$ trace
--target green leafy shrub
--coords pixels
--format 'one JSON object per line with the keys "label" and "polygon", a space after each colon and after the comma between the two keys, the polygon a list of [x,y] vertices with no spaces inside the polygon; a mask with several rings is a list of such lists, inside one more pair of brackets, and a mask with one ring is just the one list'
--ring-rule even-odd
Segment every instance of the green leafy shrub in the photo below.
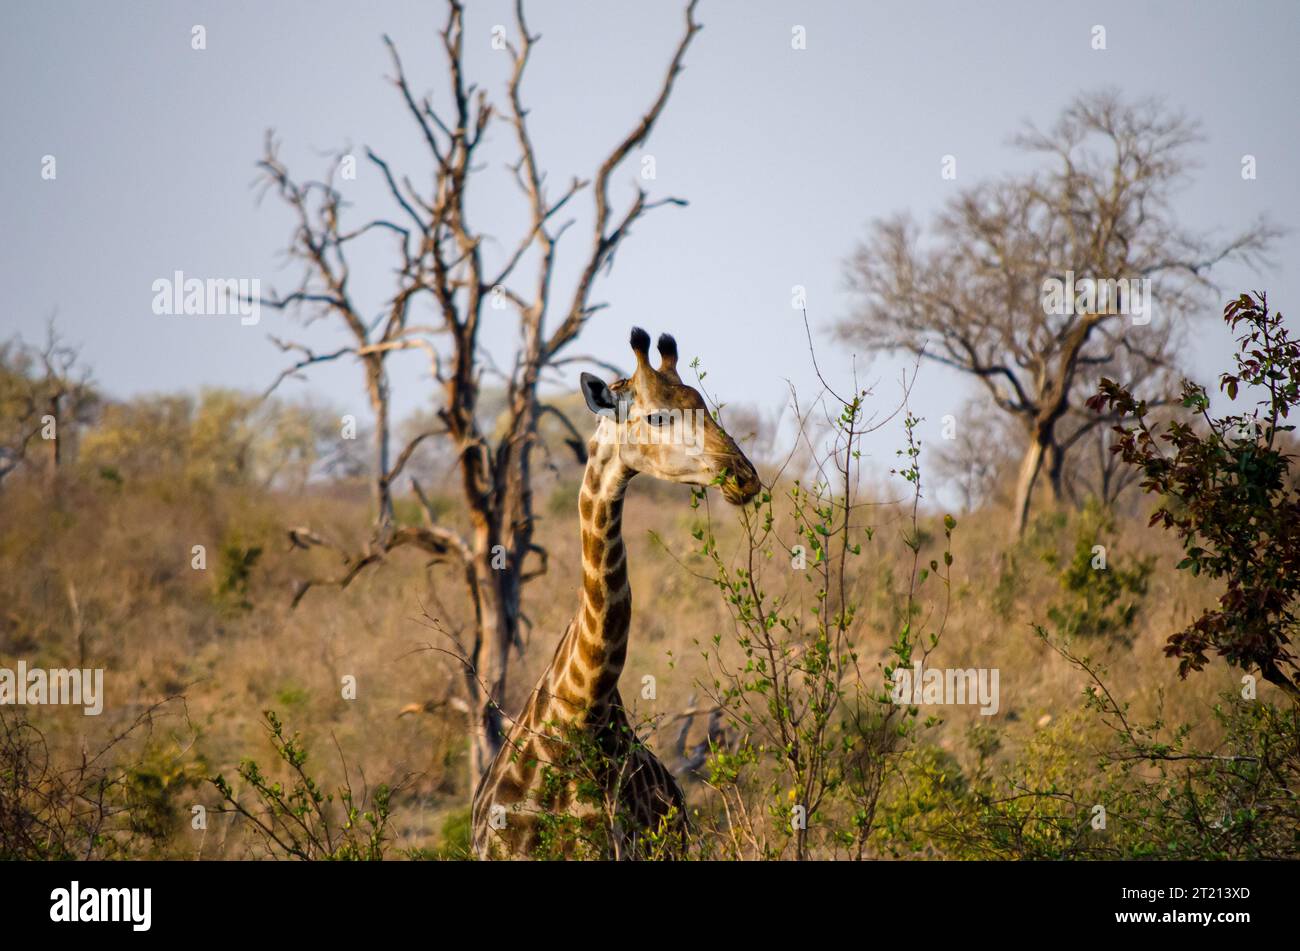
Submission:
{"label": "green leafy shrub", "polygon": [[222,774],[210,779],[224,802],[219,812],[235,814],[245,820],[267,853],[273,857],[306,860],[335,860],[370,861],[383,859],[391,813],[391,791],[388,785],[378,785],[371,794],[356,795],[349,780],[331,794],[305,770],[308,754],[297,735],[288,735],[275,712],[264,712],[264,723],[277,759],[288,775],[287,781],[276,780],[265,774],[256,761],[246,758],[238,768],[238,775],[251,794],[251,803],[245,804],[231,783]]}
{"label": "green leafy shrub", "polygon": [[1048,607],[1047,615],[1060,633],[1069,636],[1103,637],[1124,641],[1131,639],[1132,629],[1148,587],[1148,581],[1155,564],[1155,558],[1143,558],[1130,565],[1119,563],[1101,542],[1114,534],[1114,519],[1092,501],[1080,515],[1073,555],[1058,576],[1064,600]]}
{"label": "green leafy shrub", "polygon": [[[921,524],[920,420],[901,406],[906,440],[893,473],[909,485],[909,503],[894,522],[906,569],[896,577],[887,571],[874,606],[889,626],[886,652],[881,658],[871,643],[880,627],[867,621],[851,568],[876,538],[875,528],[859,518],[858,471],[863,436],[877,426],[867,409],[868,392],[859,390],[844,399],[827,392],[833,422],[812,480],[794,480],[782,497],[766,489],[740,511],[744,535],[738,549],[720,544],[710,519],[694,532],[696,554],[709,569],[732,621],[731,630],[698,645],[708,668],[708,681],[698,685],[725,715],[738,740],[731,749],[713,751],[711,786],[717,793],[725,820],[702,835],[696,850],[732,857],[808,859],[843,855],[860,860],[869,856],[883,797],[919,723],[919,708],[892,701],[893,672],[924,660],[939,643],[950,605],[954,519],[949,515],[933,528]],[[922,603],[926,583],[940,586],[933,606]],[[699,508],[706,497],[698,490],[692,504]],[[922,553],[933,546],[941,548],[930,558]]]}
{"label": "green leafy shrub", "polygon": [[1142,489],[1162,499],[1150,521],[1177,533],[1186,554],[1177,568],[1223,581],[1227,587],[1215,606],[1169,638],[1166,653],[1179,659],[1180,676],[1204,668],[1212,651],[1244,670],[1258,669],[1266,679],[1300,701],[1300,664],[1290,645],[1297,629],[1300,598],[1300,501],[1286,437],[1295,427],[1285,421],[1300,402],[1300,342],[1292,340],[1280,314],[1269,310],[1265,294],[1242,295],[1226,305],[1223,319],[1232,331],[1239,332],[1234,372],[1220,374],[1220,388],[1231,402],[1250,392],[1260,397],[1251,411],[1212,418],[1205,387],[1184,379],[1181,404],[1189,419],[1172,421],[1163,429],[1149,419],[1149,406],[1120,384],[1104,378],[1088,405],[1097,410],[1112,407],[1136,425],[1117,425],[1114,451],[1143,474]]}
{"label": "green leafy shrub", "polygon": [[1119,699],[1105,681],[1105,672],[1085,657],[1077,656],[1039,630],[1040,638],[1088,678],[1082,710],[1035,733],[1024,753],[1003,773],[974,783],[944,827],[933,829],[937,838],[948,842],[953,857],[1020,859],[1168,859],[1197,860],[1294,858],[1300,848],[1300,807],[1294,791],[1300,783],[1300,711],[1226,693],[1211,711],[1218,737],[1208,749],[1192,742],[1192,724],[1136,719],[1129,704]]}
{"label": "green leafy shrub", "polygon": [[177,830],[183,820],[182,804],[177,801],[180,794],[201,785],[204,768],[202,762],[189,758],[175,745],[160,746],[151,744],[140,761],[133,764],[125,771],[123,789],[126,811],[132,831],[145,837],[157,846],[164,846]]}
{"label": "green leafy shrub", "polygon": [[252,609],[252,603],[249,599],[249,586],[253,571],[263,551],[260,545],[245,545],[238,540],[228,539],[222,543],[218,553],[218,566],[214,581],[214,593],[218,603],[230,610],[245,611]]}

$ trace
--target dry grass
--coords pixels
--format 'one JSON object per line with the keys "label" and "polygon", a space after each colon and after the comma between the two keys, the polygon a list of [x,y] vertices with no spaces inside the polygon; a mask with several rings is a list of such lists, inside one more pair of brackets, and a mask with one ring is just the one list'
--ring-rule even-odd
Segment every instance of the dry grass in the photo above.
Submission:
{"label": "dry grass", "polygon": [[[0,499],[0,664],[105,667],[107,701],[99,719],[56,707],[27,711],[59,757],[99,748],[160,700],[183,695],[106,755],[163,777],[159,800],[171,804],[158,854],[210,858],[243,854],[245,844],[228,816],[214,817],[205,833],[189,828],[190,806],[216,803],[205,776],[233,773],[242,757],[269,758],[261,711],[274,710],[306,741],[318,777],[341,783],[344,760],[354,785],[401,784],[394,798],[396,846],[424,850],[439,846],[443,823],[468,805],[463,715],[445,702],[456,674],[424,612],[451,626],[465,626],[472,615],[455,573],[407,551],[368,571],[348,589],[314,588],[295,611],[288,606],[294,578],[337,571],[337,557],[322,549],[292,551],[283,528],[307,523],[348,544],[363,537],[367,503],[361,490],[337,486],[294,495],[148,479],[121,483],[88,472],[64,483],[56,500],[37,483],[11,480]],[[1001,758],[1012,760],[1037,731],[1077,711],[1084,678],[1034,636],[1032,628],[1063,595],[1058,572],[1073,550],[1077,517],[1042,515],[1038,535],[1014,550],[1005,540],[1006,512],[994,508],[962,518],[955,536],[951,615],[932,665],[1001,669]],[[677,729],[667,717],[686,707],[705,671],[695,645],[730,624],[726,609],[692,557],[690,531],[702,514],[690,508],[687,488],[637,483],[631,489],[624,522],[635,603],[632,641],[622,691],[640,716],[665,718],[654,745],[665,748]],[[1152,555],[1157,563],[1128,644],[1100,641],[1082,647],[1109,669],[1109,682],[1139,715],[1202,724],[1217,692],[1237,686],[1239,675],[1220,663],[1182,683],[1162,650],[1164,639],[1213,598],[1215,591],[1171,567],[1177,560],[1171,541],[1130,516],[1106,542],[1112,566]],[[526,590],[527,648],[513,660],[509,704],[521,705],[577,604],[579,551],[573,502],[576,474],[567,470],[548,478],[539,539],[551,551],[551,572]],[[884,661],[908,564],[897,511],[881,506],[864,515],[877,529],[855,575],[866,659]],[[973,707],[951,708],[926,739],[967,761],[966,729],[981,718]],[[221,590],[232,553],[261,547],[244,589]],[[711,511],[725,545],[739,545],[734,512],[715,499]],[[191,569],[192,545],[207,546],[207,570]],[[658,681],[654,702],[639,697],[646,674]],[[356,700],[341,697],[344,677],[357,681]],[[404,707],[428,701],[430,710],[399,716]]]}

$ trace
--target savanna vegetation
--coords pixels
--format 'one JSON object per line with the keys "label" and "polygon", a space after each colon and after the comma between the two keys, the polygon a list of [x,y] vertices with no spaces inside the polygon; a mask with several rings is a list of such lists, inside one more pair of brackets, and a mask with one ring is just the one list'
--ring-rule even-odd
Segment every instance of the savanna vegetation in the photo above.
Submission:
{"label": "savanna vegetation", "polygon": [[[1119,503],[1041,506],[1018,541],[1006,538],[1015,480],[972,511],[949,515],[931,504],[923,434],[935,429],[906,410],[905,393],[822,393],[821,418],[789,459],[764,461],[769,488],[739,514],[704,491],[655,483],[633,485],[626,516],[631,582],[638,597],[624,693],[649,743],[681,777],[693,815],[689,854],[702,857],[1276,857],[1296,854],[1299,747],[1293,654],[1294,490],[1287,416],[1298,400],[1294,343],[1261,298],[1241,297],[1226,312],[1243,345],[1221,384],[1233,412],[1214,417],[1204,389],[1191,383],[1168,421],[1157,421],[1118,384],[1103,382],[1098,398],[1123,411],[1117,451],[1143,478]],[[389,559],[349,584],[293,601],[303,574],[335,570],[333,549],[304,543],[294,526],[309,523],[344,543],[369,531],[368,493],[326,408],[210,391],[197,396],[92,401],[57,455],[38,437],[2,484],[0,657],[9,665],[106,668],[104,714],[58,707],[0,707],[0,843],[9,858],[130,857],[464,858],[470,786],[465,704],[454,687],[462,673],[446,637],[474,624],[473,607],[457,595],[456,567],[425,558]],[[520,705],[575,603],[577,462],[559,452],[539,479],[538,534],[551,551],[544,596],[531,598],[505,711]],[[890,674],[919,662],[925,667],[998,669],[998,710],[894,702]],[[876,426],[897,436],[899,453],[888,476],[864,470],[859,441]],[[8,394],[66,384],[12,355],[4,368]],[[395,523],[419,525],[424,509],[412,491],[394,498]],[[452,526],[465,517],[451,498],[433,492],[426,500]],[[431,486],[445,460],[422,459]]]}
{"label": "savanna vegetation", "polygon": [[[1225,304],[1208,276],[1226,260],[1258,264],[1279,232],[1262,219],[1223,240],[1181,227],[1172,195],[1190,163],[1196,123],[1153,102],[1102,92],[1078,95],[1049,132],[1024,131],[1024,173],[957,189],[926,231],[903,215],[873,225],[844,268],[856,304],[837,326],[806,327],[818,392],[792,392],[782,432],[756,408],[715,403],[689,338],[682,341],[695,384],[759,470],[765,488],[743,507],[724,506],[715,491],[638,478],[622,514],[635,611],[621,690],[632,727],[677,777],[686,793],[686,837],[650,830],[638,856],[698,859],[1278,858],[1300,854],[1300,672],[1293,646],[1300,568],[1291,412],[1300,402],[1300,347],[1262,293],[1229,299],[1223,318],[1240,345],[1218,381],[1180,381],[1179,352],[1188,327]],[[347,150],[325,155],[318,178],[291,168],[268,133],[257,180],[285,222],[294,290],[242,301],[275,313],[285,368],[260,394],[218,388],[119,399],[95,386],[92,362],[52,328],[44,342],[0,344],[0,668],[103,669],[102,713],[71,705],[0,703],[0,858],[468,859],[471,796],[574,613],[582,578],[577,506],[591,421],[565,382],[579,364],[621,376],[616,358],[578,348],[615,257],[649,251],[625,240],[647,213],[686,204],[639,181],[621,205],[615,187],[665,111],[699,25],[693,0],[646,105],[584,174],[549,179],[530,126],[526,73],[537,41],[520,2],[502,47],[510,73],[495,97],[466,75],[463,3],[449,0],[437,50],[445,69],[439,96],[419,97],[389,39],[394,103],[422,144],[409,169],[369,148],[363,156],[392,203],[358,210],[338,188]],[[537,855],[598,855],[625,818],[600,803],[601,750],[575,742],[545,781],[591,795],[592,822],[554,815]],[[467,211],[486,177],[489,128],[513,149],[506,180],[523,201],[516,229],[489,230]],[[916,360],[896,386],[823,376],[815,355],[835,340]],[[919,418],[912,396],[956,371],[980,383],[982,401],[946,420]],[[358,371],[348,406],[289,396],[279,383],[336,360]],[[428,364],[420,412],[397,419],[391,360]],[[362,300],[351,272],[359,243],[380,247],[386,289]],[[586,237],[568,239],[570,210],[587,198]],[[1048,307],[1042,289],[1069,276],[1071,293]],[[1074,278],[1109,291],[1074,300]]]}

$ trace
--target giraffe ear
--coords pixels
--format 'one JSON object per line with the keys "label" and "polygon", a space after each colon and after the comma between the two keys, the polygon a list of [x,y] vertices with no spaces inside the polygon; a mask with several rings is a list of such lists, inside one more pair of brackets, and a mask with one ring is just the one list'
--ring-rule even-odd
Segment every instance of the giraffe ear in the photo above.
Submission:
{"label": "giraffe ear", "polygon": [[607,415],[613,412],[617,406],[617,399],[607,384],[598,377],[590,373],[582,372],[580,385],[583,395],[590,410],[597,415]]}

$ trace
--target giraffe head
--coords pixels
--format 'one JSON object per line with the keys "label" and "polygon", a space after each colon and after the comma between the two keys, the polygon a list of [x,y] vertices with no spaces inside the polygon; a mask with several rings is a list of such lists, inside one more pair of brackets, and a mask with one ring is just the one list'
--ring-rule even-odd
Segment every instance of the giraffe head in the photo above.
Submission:
{"label": "giraffe head", "polygon": [[725,499],[737,505],[751,500],[762,487],[755,468],[732,439],[714,419],[699,391],[681,381],[676,368],[678,353],[674,338],[664,333],[658,340],[660,366],[654,369],[649,358],[650,336],[640,328],[633,328],[630,341],[638,364],[632,376],[609,385],[592,374],[582,373],[581,385],[588,407],[602,419],[595,438],[602,443],[613,443],[621,463],[633,472],[643,472],[666,481],[703,486],[719,484]]}

